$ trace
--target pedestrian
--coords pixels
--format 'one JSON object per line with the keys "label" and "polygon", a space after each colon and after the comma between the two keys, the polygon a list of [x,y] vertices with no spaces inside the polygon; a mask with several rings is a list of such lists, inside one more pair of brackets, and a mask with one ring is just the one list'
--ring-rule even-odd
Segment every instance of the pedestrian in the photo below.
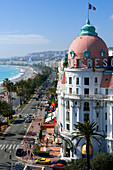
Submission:
{"label": "pedestrian", "polygon": [[28,155],[30,155],[30,150],[28,150]]}
{"label": "pedestrian", "polygon": [[13,158],[12,157],[11,153],[9,156],[9,159]]}
{"label": "pedestrian", "polygon": [[6,146],[5,148],[5,153],[6,151]]}
{"label": "pedestrian", "polygon": [[31,142],[30,144],[30,150],[31,148]]}
{"label": "pedestrian", "polygon": [[31,153],[31,160],[33,157],[33,153]]}

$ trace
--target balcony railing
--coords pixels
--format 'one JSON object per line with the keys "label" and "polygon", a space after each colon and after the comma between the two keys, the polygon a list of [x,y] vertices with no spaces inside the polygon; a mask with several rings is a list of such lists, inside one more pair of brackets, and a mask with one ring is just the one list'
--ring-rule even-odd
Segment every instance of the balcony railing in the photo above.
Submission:
{"label": "balcony railing", "polygon": [[93,99],[97,99],[95,100],[100,99],[106,99],[113,100],[113,96],[100,94],[94,95],[89,95],[91,94],[85,95],[81,95],[71,94],[65,93],[64,92],[63,97],[68,97],[76,99],[81,99],[85,98],[88,99],[86,98]]}

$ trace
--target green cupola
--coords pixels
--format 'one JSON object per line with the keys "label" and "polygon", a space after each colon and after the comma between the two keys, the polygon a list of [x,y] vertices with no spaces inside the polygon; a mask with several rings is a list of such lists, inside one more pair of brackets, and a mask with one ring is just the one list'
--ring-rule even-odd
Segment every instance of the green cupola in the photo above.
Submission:
{"label": "green cupola", "polygon": [[89,19],[87,19],[86,24],[87,25],[84,25],[81,29],[81,31],[79,35],[98,35],[95,31],[95,27],[90,25],[90,23]]}

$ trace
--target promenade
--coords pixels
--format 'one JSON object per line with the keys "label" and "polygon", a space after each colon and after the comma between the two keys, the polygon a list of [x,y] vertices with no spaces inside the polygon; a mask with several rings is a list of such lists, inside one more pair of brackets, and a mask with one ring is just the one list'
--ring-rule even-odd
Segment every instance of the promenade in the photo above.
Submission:
{"label": "promenade", "polygon": [[[31,164],[35,162],[36,159],[42,158],[42,157],[34,155],[33,152],[33,147],[35,143],[36,145],[37,141],[37,136],[39,135],[37,135],[39,131],[41,122],[42,120],[42,115],[40,114],[38,114],[32,122],[29,127],[25,137],[24,138],[24,139],[21,144],[21,146],[27,153],[26,155],[22,157],[17,157],[20,159],[25,162],[30,163],[31,163]],[[51,162],[55,160],[57,160],[61,158],[57,157],[57,155],[55,156],[51,155],[48,157],[46,157],[44,158],[51,159]],[[55,151],[57,154],[58,148],[60,152],[60,147],[57,146],[57,148],[55,144],[54,147],[51,147],[51,146],[50,144],[50,148],[53,148],[55,154]],[[33,154],[33,157],[30,156]],[[43,143],[43,145],[47,145],[45,144]]]}

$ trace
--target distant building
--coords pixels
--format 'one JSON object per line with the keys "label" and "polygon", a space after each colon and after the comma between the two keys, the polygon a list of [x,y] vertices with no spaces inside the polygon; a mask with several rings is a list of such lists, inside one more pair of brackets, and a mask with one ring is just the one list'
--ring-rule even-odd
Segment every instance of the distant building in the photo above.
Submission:
{"label": "distant building", "polygon": [[109,56],[113,56],[113,47],[109,47],[108,50],[108,54]]}

